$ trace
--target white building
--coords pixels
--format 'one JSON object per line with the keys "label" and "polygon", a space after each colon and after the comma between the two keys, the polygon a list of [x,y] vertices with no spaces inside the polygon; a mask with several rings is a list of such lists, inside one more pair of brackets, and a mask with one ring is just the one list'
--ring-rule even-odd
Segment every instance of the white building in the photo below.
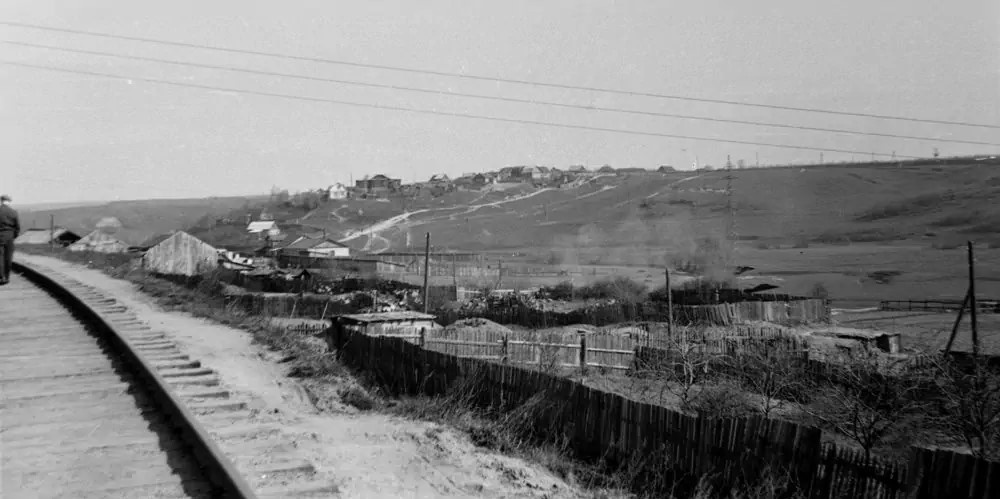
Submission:
{"label": "white building", "polygon": [[341,183],[338,182],[328,187],[327,191],[329,199],[333,200],[336,199],[346,199],[348,195],[347,187]]}
{"label": "white building", "polygon": [[251,222],[247,227],[247,232],[250,234],[258,234],[262,239],[266,236],[271,237],[277,236],[281,234],[281,231],[276,222],[272,220],[260,220]]}

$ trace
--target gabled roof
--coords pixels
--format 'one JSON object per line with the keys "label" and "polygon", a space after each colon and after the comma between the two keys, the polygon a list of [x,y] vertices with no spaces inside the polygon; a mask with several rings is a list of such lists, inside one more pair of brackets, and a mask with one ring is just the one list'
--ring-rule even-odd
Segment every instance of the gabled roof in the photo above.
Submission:
{"label": "gabled roof", "polygon": [[442,182],[449,181],[450,179],[448,175],[443,173],[441,174],[435,174],[431,176],[429,181],[432,182]]}
{"label": "gabled roof", "polygon": [[275,221],[268,221],[260,220],[251,222],[247,227],[247,231],[251,233],[255,233],[270,230],[278,227]]}

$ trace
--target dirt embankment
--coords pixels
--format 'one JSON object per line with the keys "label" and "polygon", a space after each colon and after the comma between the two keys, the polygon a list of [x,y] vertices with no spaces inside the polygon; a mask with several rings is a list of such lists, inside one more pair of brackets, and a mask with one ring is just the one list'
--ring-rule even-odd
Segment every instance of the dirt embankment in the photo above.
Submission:
{"label": "dirt embankment", "polygon": [[254,344],[246,331],[221,325],[183,313],[163,311],[154,299],[138,291],[132,283],[109,277],[101,272],[53,258],[21,254],[18,259],[60,272],[113,296],[151,326],[165,333],[186,353],[217,372],[227,388],[250,400],[259,411],[277,414],[284,433],[291,436],[295,450],[319,469],[329,470],[338,479],[339,497],[352,498],[440,497],[547,498],[589,498],[593,494],[559,478],[540,465],[476,447],[464,433],[437,423],[417,421],[371,411],[362,411],[342,403],[336,394],[357,382],[348,378],[328,383],[313,381],[301,382],[288,376],[289,365],[278,362],[281,355]]}

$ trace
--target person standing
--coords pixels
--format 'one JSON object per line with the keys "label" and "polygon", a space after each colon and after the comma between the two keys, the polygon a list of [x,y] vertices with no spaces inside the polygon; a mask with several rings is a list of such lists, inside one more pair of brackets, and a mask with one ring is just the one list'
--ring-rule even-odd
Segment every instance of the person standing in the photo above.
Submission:
{"label": "person standing", "polygon": [[4,285],[9,283],[10,273],[13,258],[14,248],[14,241],[20,234],[20,226],[18,214],[10,205],[11,200],[10,196],[4,194],[0,196],[0,285]]}

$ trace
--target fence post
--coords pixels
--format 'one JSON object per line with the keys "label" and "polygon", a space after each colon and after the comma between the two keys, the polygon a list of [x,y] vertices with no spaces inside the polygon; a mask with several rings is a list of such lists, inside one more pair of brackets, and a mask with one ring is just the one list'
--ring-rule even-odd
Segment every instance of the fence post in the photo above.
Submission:
{"label": "fence post", "polygon": [[581,372],[582,374],[586,374],[587,370],[587,355],[586,336],[584,331],[579,331],[580,341],[580,349],[579,360]]}
{"label": "fence post", "polygon": [[426,328],[422,327],[420,330],[419,337],[419,345],[421,348],[425,348],[426,334]]}
{"label": "fence post", "polygon": [[501,360],[502,363],[508,363],[508,337],[505,333],[502,339]]}

